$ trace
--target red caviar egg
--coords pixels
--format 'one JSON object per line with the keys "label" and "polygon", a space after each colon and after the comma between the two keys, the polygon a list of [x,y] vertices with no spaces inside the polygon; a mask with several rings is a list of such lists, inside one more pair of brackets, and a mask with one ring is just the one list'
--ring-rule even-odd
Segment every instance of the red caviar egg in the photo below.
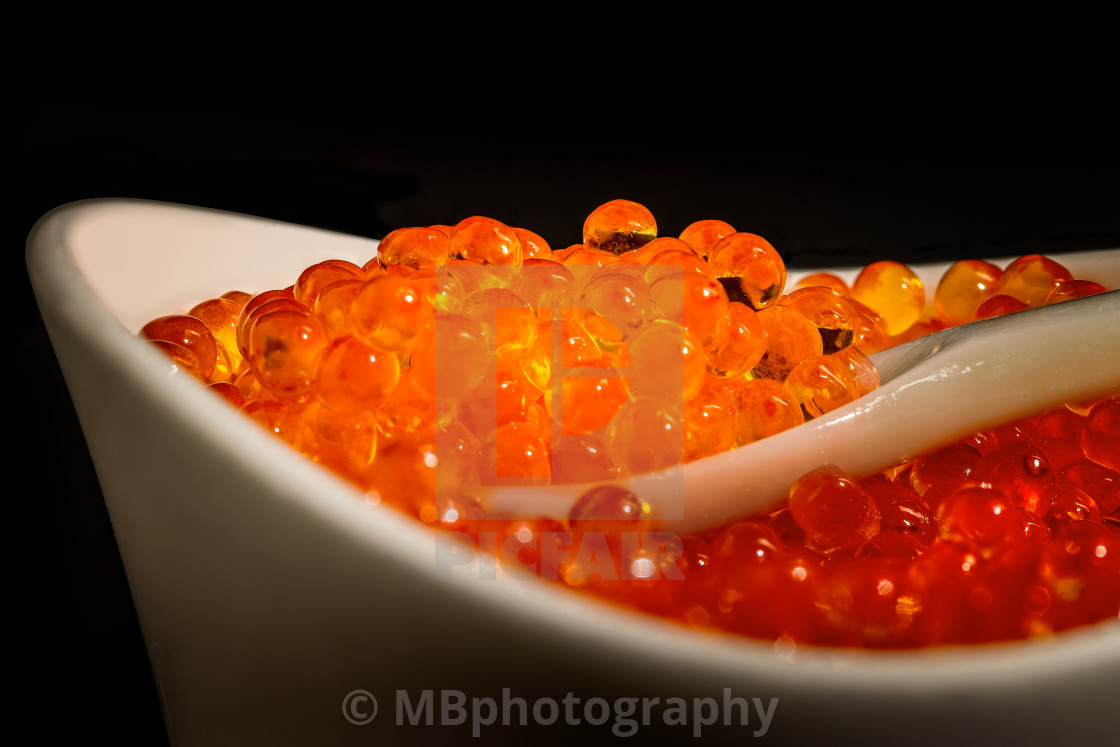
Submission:
{"label": "red caviar egg", "polygon": [[1039,254],[1031,254],[1016,259],[1005,268],[996,286],[996,294],[1011,296],[1019,300],[1029,307],[1037,307],[1045,304],[1050,293],[1064,282],[1074,279],[1071,272],[1056,261]]}
{"label": "red caviar egg", "polygon": [[590,213],[584,223],[582,232],[583,242],[589,249],[599,249],[615,256],[630,250],[640,248],[657,237],[657,225],[653,215],[647,208],[637,202],[621,199],[616,199],[600,205]]}
{"label": "red caviar egg", "polygon": [[851,286],[854,299],[865,305],[881,316],[886,324],[887,332],[890,336],[900,335],[921,319],[926,300],[924,287],[919,277],[912,269],[901,263],[892,261],[877,261],[863,268]]}
{"label": "red caviar egg", "polygon": [[524,250],[515,230],[497,220],[481,216],[473,216],[463,220],[456,224],[451,234],[450,249],[454,256],[482,264],[507,265],[521,265],[524,259]]}
{"label": "red caviar egg", "polygon": [[210,330],[204,322],[192,316],[180,315],[171,315],[158,318],[149,322],[141,329],[140,334],[150,340],[173,343],[191,352],[197,363],[197,370],[203,379],[208,379],[213,374],[218,358],[218,344]]}
{"label": "red caviar egg", "polygon": [[767,308],[777,301],[784,289],[787,274],[784,261],[773,246],[762,237],[747,232],[739,232],[723,237],[709,252],[708,261],[717,277],[721,279],[730,300],[744,303],[756,310]]}

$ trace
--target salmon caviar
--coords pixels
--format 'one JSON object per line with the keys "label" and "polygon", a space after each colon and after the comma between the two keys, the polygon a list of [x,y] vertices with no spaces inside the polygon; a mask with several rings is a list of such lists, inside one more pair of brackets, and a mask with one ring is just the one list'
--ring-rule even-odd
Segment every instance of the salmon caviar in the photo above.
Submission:
{"label": "salmon caviar", "polygon": [[901,263],[890,261],[879,261],[869,265],[860,272],[851,287],[853,297],[881,316],[885,322],[888,334],[893,336],[902,334],[919,320],[925,307],[925,293],[922,283],[913,270]]}
{"label": "salmon caviar", "polygon": [[943,319],[952,324],[958,324],[973,320],[977,307],[996,293],[996,286],[1002,274],[1002,270],[994,264],[980,260],[961,260],[952,264],[941,278],[935,290],[934,300],[937,311]]}
{"label": "salmon caviar", "polygon": [[480,216],[474,216],[458,222],[451,233],[450,248],[452,255],[462,259],[485,264],[512,265],[520,265],[524,258],[524,251],[516,231],[497,220]]}
{"label": "salmon caviar", "polygon": [[653,215],[644,205],[628,200],[616,199],[599,206],[589,214],[584,223],[582,235],[583,244],[589,249],[603,251],[613,255],[619,255],[631,250],[638,249],[657,237],[657,226]]}
{"label": "salmon caviar", "polygon": [[692,223],[684,229],[678,238],[687,244],[697,256],[706,259],[716,244],[723,238],[736,232],[730,224],[720,220],[708,219]]}
{"label": "salmon caviar", "polygon": [[217,345],[215,364],[217,368],[211,378],[216,381],[233,381],[245,368],[245,363],[238,349],[236,336],[237,322],[243,304],[227,298],[215,298],[201,303],[192,308],[187,315],[203,322],[212,334]]}
{"label": "salmon caviar", "polygon": [[[694,536],[655,531],[649,503],[614,482],[630,474],[666,469],[769,437],[855,402],[880,384],[869,354],[941,328],[1106,291],[1046,257],[1028,255],[1003,268],[977,259],[952,264],[928,298],[912,269],[892,261],[868,265],[849,283],[830,273],[807,275],[786,288],[787,268],[770,242],[718,220],[696,221],[675,237],[659,237],[651,211],[630,200],[611,200],[590,213],[578,242],[555,251],[541,235],[485,217],[392,231],[364,265],[328,259],[303,269],[286,289],[229,292],[143,326],[141,334],[177,367],[298,451],[349,481],[372,500],[393,506],[434,528],[470,537],[507,574],[531,573],[544,580],[693,627],[801,645],[911,648],[1028,638],[1120,616],[1120,395],[1069,404],[980,432],[873,475],[852,475],[827,463],[796,480],[780,505]],[[481,500],[482,486],[575,483],[587,488],[566,517],[488,515]],[[498,545],[482,543],[483,530],[497,535]]]}
{"label": "salmon caviar", "polygon": [[1054,287],[1045,300],[1046,305],[1089,296],[1105,292],[1107,288],[1093,281],[1073,279],[1065,281]]}
{"label": "salmon caviar", "polygon": [[738,232],[724,237],[710,250],[708,261],[716,275],[724,285],[730,300],[744,303],[757,310],[765,308],[777,301],[785,287],[786,275],[785,263],[774,247],[762,237],[747,232]]}
{"label": "salmon caviar", "polygon": [[816,272],[802,277],[795,283],[794,288],[796,289],[816,287],[827,287],[846,297],[850,297],[850,289],[848,284],[843,279],[832,273],[822,272]]}
{"label": "salmon caviar", "polygon": [[351,263],[340,260],[329,260],[311,266],[302,272],[293,287],[293,294],[296,300],[312,308],[322,290],[327,286],[336,281],[356,279],[364,279],[365,273],[361,268]]}
{"label": "salmon caviar", "polygon": [[974,320],[988,319],[1025,310],[1030,307],[1027,303],[1013,296],[1002,294],[997,294],[988,298],[979,305],[973,315]]}
{"label": "salmon caviar", "polygon": [[524,260],[537,259],[551,259],[553,251],[547,241],[538,234],[528,229],[517,227],[513,227],[514,232],[521,243],[523,251]]}
{"label": "salmon caviar", "polygon": [[727,323],[727,331],[717,335],[717,341],[708,352],[708,371],[722,378],[736,378],[747,373],[757,365],[766,351],[766,331],[754,310],[744,304],[733,302],[728,304]]}
{"label": "salmon caviar", "polygon": [[784,382],[793,369],[802,362],[813,360],[824,353],[823,342],[819,329],[814,322],[796,310],[787,306],[776,305],[759,312],[759,319],[765,332],[767,343],[766,350],[754,370],[757,375]]}
{"label": "salmon caviar", "polygon": [[218,358],[218,343],[207,325],[195,317],[184,315],[172,315],[158,318],[145,325],[141,330],[141,335],[153,341],[171,343],[180,347],[192,354],[199,376],[208,380],[213,374]]}
{"label": "salmon caviar", "polygon": [[682,271],[662,276],[650,285],[651,302],[661,317],[678,322],[705,348],[719,343],[723,334],[728,333],[728,297],[720,283],[707,274],[686,269]]}
{"label": "salmon caviar", "polygon": [[1065,282],[1074,279],[1071,273],[1059,263],[1043,255],[1033,254],[1016,259],[1005,268],[996,286],[996,293],[1014,297],[1031,307],[1043,305],[1051,292]]}
{"label": "salmon caviar", "polygon": [[789,307],[800,313],[815,324],[822,339],[824,352],[831,353],[844,349],[854,342],[856,326],[859,322],[859,314],[853,304],[843,295],[832,288],[817,286],[796,289],[778,302],[782,305]]}
{"label": "salmon caviar", "polygon": [[449,233],[433,227],[409,227],[394,231],[385,236],[379,247],[380,263],[384,265],[406,266],[416,269],[423,267],[441,266],[447,264],[455,255],[452,249]]}

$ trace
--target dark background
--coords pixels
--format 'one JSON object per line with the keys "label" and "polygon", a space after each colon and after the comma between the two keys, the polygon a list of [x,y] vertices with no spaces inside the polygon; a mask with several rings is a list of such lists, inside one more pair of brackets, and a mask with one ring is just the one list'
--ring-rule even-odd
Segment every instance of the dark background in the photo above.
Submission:
{"label": "dark background", "polygon": [[832,111],[781,116],[704,116],[695,106],[680,116],[640,116],[635,112],[502,110],[477,113],[459,105],[436,117],[436,100],[372,112],[357,108],[310,112],[127,107],[104,109],[37,103],[20,118],[6,209],[16,345],[10,360],[9,401],[15,404],[9,435],[9,524],[14,552],[9,575],[17,587],[8,611],[19,623],[12,645],[33,664],[18,685],[28,705],[17,710],[46,738],[103,735],[125,743],[166,743],[156,691],[92,464],[32,296],[22,257],[26,236],[37,218],[55,206],[89,197],[138,197],[207,206],[374,237],[404,225],[452,223],[475,213],[533,229],[558,249],[579,241],[583,217],[598,204],[621,196],[650,207],[663,235],[676,235],[691,221],[714,217],[768,238],[793,266],[860,264],[884,258],[913,262],[1120,247],[1120,157],[1112,140],[1048,127],[1025,128],[1019,119],[986,125],[929,111],[855,122]]}

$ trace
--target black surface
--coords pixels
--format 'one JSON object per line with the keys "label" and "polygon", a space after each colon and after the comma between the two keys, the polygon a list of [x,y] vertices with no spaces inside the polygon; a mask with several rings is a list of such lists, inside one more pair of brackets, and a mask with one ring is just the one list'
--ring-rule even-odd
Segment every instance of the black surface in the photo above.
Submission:
{"label": "black surface", "polygon": [[887,140],[854,124],[818,139],[818,121],[711,127],[699,120],[611,124],[605,120],[563,119],[557,131],[541,116],[497,128],[465,116],[417,127],[353,111],[307,114],[129,108],[100,110],[36,105],[21,119],[7,210],[17,345],[9,366],[20,377],[9,383],[15,415],[10,421],[10,531],[19,550],[9,575],[18,587],[12,610],[20,624],[15,647],[30,655],[32,666],[20,683],[28,705],[17,710],[43,738],[108,736],[120,743],[166,743],[156,692],[108,519],[78,424],[34,304],[22,258],[25,238],[36,218],[57,205],[88,197],[140,197],[208,206],[375,237],[402,225],[449,223],[477,213],[536,230],[558,249],[578,241],[583,218],[596,205],[618,196],[638,200],[655,212],[663,235],[674,235],[694,219],[719,218],[769,238],[791,265],[861,264],[879,258],[920,261],[1120,246],[1120,173],[1114,144],[1082,132],[1078,138],[1047,139],[1043,129],[1009,140],[956,127],[950,140],[904,129]]}

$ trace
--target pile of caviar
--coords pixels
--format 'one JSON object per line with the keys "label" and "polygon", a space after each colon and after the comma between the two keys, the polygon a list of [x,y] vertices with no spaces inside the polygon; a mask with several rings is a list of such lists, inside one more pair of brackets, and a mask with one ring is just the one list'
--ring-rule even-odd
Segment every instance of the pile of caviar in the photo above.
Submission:
{"label": "pile of caviar", "polygon": [[[525,572],[696,627],[791,643],[834,646],[905,647],[1024,638],[1117,617],[1120,610],[1120,396],[1069,405],[982,433],[877,475],[857,479],[826,464],[797,481],[780,507],[698,537],[658,532],[649,505],[612,482],[622,476],[671,466],[765,438],[849,403],[879,385],[869,354],[949,326],[1105,291],[1046,257],[1028,254],[1003,268],[975,259],[952,264],[929,299],[916,273],[899,262],[878,262],[864,268],[850,285],[834,275],[814,274],[787,288],[785,263],[769,241],[714,219],[694,222],[677,237],[659,236],[653,215],[639,203],[614,199],[587,216],[581,242],[555,252],[540,235],[484,217],[391,232],[365,265],[331,259],[307,267],[288,288],[252,293],[232,291],[146,325],[140,333],[192,375],[291,446],[350,481],[366,494],[466,539],[513,575]],[[488,514],[481,499],[485,485],[593,483],[565,520]]]}

